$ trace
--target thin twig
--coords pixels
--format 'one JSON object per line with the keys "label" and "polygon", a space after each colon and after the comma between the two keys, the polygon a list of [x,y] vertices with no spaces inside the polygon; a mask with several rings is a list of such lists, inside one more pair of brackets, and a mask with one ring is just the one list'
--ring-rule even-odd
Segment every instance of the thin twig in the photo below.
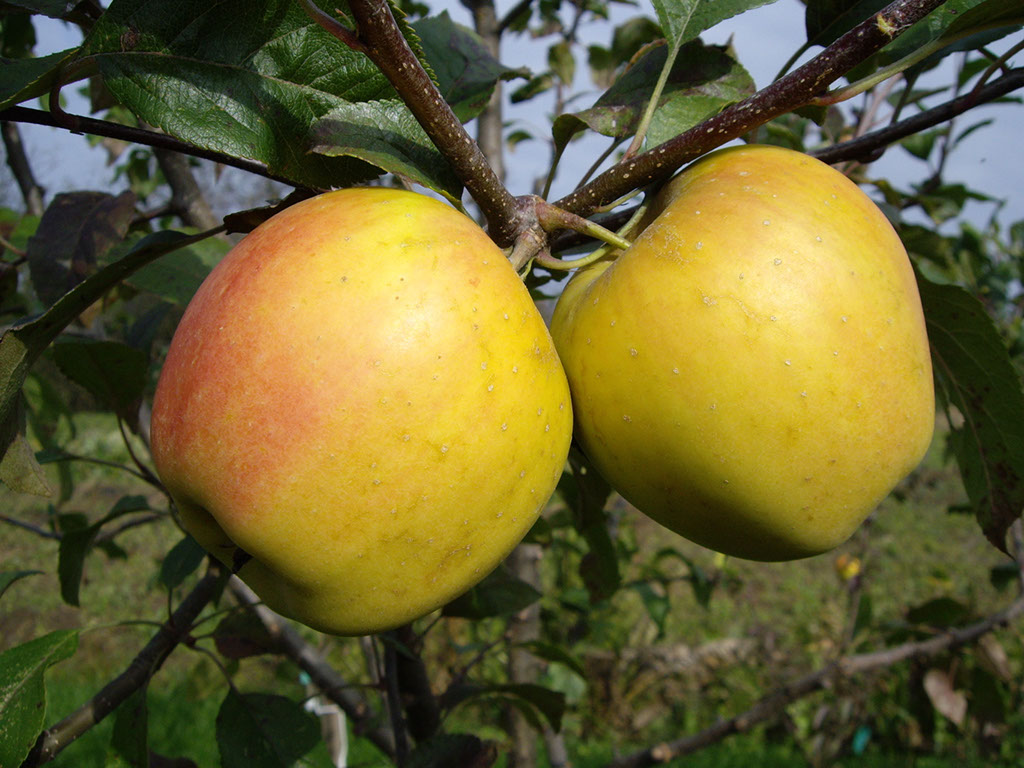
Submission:
{"label": "thin twig", "polygon": [[925,111],[894,124],[849,141],[809,153],[829,164],[849,160],[874,160],[890,145],[904,138],[945,122],[979,105],[990,102],[1024,86],[1024,68],[1015,68],[982,88]]}
{"label": "thin twig", "polygon": [[[261,163],[198,147],[165,134],[80,115],[67,115],[73,119],[77,130],[83,133],[117,139],[154,148],[162,148],[243,170],[291,186],[295,186],[293,181],[272,173]],[[34,124],[50,127],[66,128],[65,124],[49,112],[14,105],[0,112],[0,121]]]}
{"label": "thin twig", "polygon": [[[500,247],[509,247],[514,243],[521,227],[519,212],[514,198],[488,164],[487,159],[447,103],[409,45],[397,23],[386,0],[350,0],[349,8],[358,28],[354,33],[338,23],[326,24],[320,16],[314,15],[315,20],[344,43],[367,55],[386,77],[478,205],[488,223],[490,235]],[[307,2],[300,0],[308,12]]]}

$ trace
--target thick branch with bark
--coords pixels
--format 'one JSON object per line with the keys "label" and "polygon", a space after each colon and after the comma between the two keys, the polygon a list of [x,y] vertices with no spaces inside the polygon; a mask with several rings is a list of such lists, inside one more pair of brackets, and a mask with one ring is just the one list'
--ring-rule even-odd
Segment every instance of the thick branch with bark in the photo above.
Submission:
{"label": "thick branch with bark", "polygon": [[[654,148],[616,165],[587,184],[555,203],[559,207],[582,216],[588,216],[600,207],[609,204],[636,189],[665,179],[684,164],[748,132],[770,120],[807,104],[847,72],[893,40],[898,34],[895,30],[905,30],[943,4],[944,0],[897,0],[838,39],[810,61],[743,101],[731,106],[697,126]],[[886,24],[879,24],[879,18],[885,19]]]}
{"label": "thick branch with bark", "polygon": [[386,0],[350,0],[349,7],[358,27],[355,35],[332,18],[305,3],[304,7],[323,28],[351,47],[366,54],[387,78],[435,145],[445,157],[487,219],[490,235],[500,247],[510,247],[522,228],[515,199],[504,186],[475,141],[470,136],[436,87],[405,39]]}
{"label": "thick branch with bark", "polygon": [[999,98],[1024,86],[1024,68],[1014,68],[994,81],[976,90],[886,127],[847,141],[809,153],[829,164],[851,160],[874,160],[890,145],[910,136],[946,122],[971,109]]}

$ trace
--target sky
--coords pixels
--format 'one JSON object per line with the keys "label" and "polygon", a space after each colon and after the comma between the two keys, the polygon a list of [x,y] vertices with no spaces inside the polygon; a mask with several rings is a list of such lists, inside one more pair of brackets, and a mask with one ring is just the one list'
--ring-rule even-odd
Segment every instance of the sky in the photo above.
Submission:
{"label": "sky", "polygon": [[[1024,147],[1018,134],[1024,125],[1024,105],[985,105],[958,119],[960,129],[984,118],[994,118],[994,123],[975,132],[959,147],[945,177],[1006,201],[999,218],[1005,223],[1024,219]],[[707,44],[733,42],[740,58],[760,88],[767,85],[803,39],[803,6],[796,0],[780,0],[722,23],[701,35]],[[49,193],[78,188],[120,188],[103,150],[89,147],[84,138],[56,129],[21,126],[36,175]],[[260,204],[275,192],[273,187],[242,172],[224,174],[212,189],[213,205],[222,211]],[[550,151],[542,141],[522,143],[509,158],[507,184],[514,195],[530,192],[535,179],[546,171]],[[605,149],[609,140],[599,137],[571,145],[551,194],[554,199],[570,191],[596,155]],[[896,146],[871,167],[871,175],[903,186],[926,175],[926,166]],[[524,35],[507,37],[501,57],[506,65],[536,68],[545,61],[548,41],[533,41]],[[522,105],[506,105],[506,119],[532,126],[536,133],[545,135],[551,100],[541,99]],[[55,21],[41,20],[36,29],[40,36],[39,55],[78,44],[77,31]],[[612,4],[613,24],[639,13],[655,17],[649,0],[642,0],[638,5]],[[587,24],[579,31],[585,42],[609,43],[612,26],[606,23]],[[590,82],[585,64],[577,67],[577,89],[589,93],[578,103],[581,108],[598,95]],[[444,0],[434,8],[446,8],[457,22],[471,24],[468,11],[456,0]],[[0,172],[4,189],[0,199],[17,206],[17,194],[6,166]],[[970,203],[966,214],[979,224],[995,211],[994,205]],[[938,83],[949,82],[951,69],[947,66],[933,76]],[[69,111],[84,111],[86,105],[71,103]],[[499,13],[512,4],[509,0],[499,0]]]}

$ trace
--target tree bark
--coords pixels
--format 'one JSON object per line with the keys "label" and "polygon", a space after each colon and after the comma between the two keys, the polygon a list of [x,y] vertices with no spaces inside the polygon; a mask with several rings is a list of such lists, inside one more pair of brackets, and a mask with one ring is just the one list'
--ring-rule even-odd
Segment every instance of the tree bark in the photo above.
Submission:
{"label": "tree bark", "polygon": [[24,148],[19,128],[16,123],[5,121],[0,124],[0,129],[7,155],[7,161],[18,184],[25,202],[27,214],[41,217],[44,211],[43,191],[35,179]]}

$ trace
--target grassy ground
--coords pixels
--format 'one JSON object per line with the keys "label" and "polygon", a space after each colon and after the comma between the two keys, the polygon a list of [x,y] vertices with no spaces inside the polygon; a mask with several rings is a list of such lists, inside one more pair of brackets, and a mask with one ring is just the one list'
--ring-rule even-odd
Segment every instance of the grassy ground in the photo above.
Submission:
{"label": "grassy ground", "polygon": [[[909,607],[937,597],[953,598],[980,615],[1007,601],[988,584],[989,569],[1003,560],[983,539],[973,519],[946,511],[963,500],[959,481],[934,452],[905,487],[903,500],[887,499],[869,525],[836,553],[786,565],[723,560],[639,518],[630,518],[638,550],[627,578],[635,578],[645,557],[663,546],[676,547],[720,582],[706,608],[699,605],[686,581],[669,588],[670,608],[661,634],[636,590],[624,590],[608,605],[590,615],[591,636],[572,650],[596,671],[611,648],[616,700],[598,700],[594,692],[604,683],[595,672],[588,695],[575,680],[546,680],[570,692],[574,706],[566,718],[567,739],[577,768],[603,765],[614,754],[693,731],[746,708],[776,684],[812,670],[840,651],[879,648]],[[94,551],[86,561],[79,608],[62,602],[56,574],[58,542],[0,523],[1,570],[41,569],[44,573],[15,583],[0,600],[0,650],[57,628],[85,628],[75,657],[49,671],[48,723],[75,709],[123,667],[151,636],[153,624],[167,615],[168,595],[156,582],[163,554],[182,536],[171,519],[126,531],[117,541],[131,555],[123,560]],[[159,754],[189,758],[202,767],[217,765],[214,719],[226,689],[222,670],[198,650],[179,649],[154,679],[149,691],[151,747]],[[814,721],[824,707],[837,717],[839,698],[826,694],[787,709],[789,729],[785,734],[757,732],[735,738],[672,765],[723,768],[809,765]],[[82,512],[95,521],[125,495],[144,493],[159,510],[161,498],[125,472],[104,467],[75,465],[75,495],[56,504],[0,491],[4,514],[44,529],[53,512]],[[938,756],[895,751],[880,739],[869,741],[860,756],[826,763],[847,768],[988,766],[956,741],[968,736],[938,719]],[[753,650],[746,657],[720,659],[702,678],[667,672],[642,656],[651,650],[691,649],[725,639],[749,641]],[[130,461],[117,433],[103,417],[84,418],[68,450],[117,462]],[[297,671],[266,658],[244,662],[234,681],[242,688],[298,694]],[[872,618],[853,645],[846,645],[853,608],[848,584],[837,576],[833,562],[843,553],[864,562],[860,599],[872,604]],[[110,722],[88,732],[54,764],[78,768],[118,765],[110,749]],[[879,713],[897,713],[904,700],[905,672],[892,677],[890,699],[859,702]],[[1012,628],[996,634],[1019,680],[1024,656],[1020,631]],[[360,676],[355,645],[342,643],[333,651],[351,678]],[[357,740],[352,764],[376,765],[372,750]],[[626,651],[637,654],[632,666],[622,666]]]}

